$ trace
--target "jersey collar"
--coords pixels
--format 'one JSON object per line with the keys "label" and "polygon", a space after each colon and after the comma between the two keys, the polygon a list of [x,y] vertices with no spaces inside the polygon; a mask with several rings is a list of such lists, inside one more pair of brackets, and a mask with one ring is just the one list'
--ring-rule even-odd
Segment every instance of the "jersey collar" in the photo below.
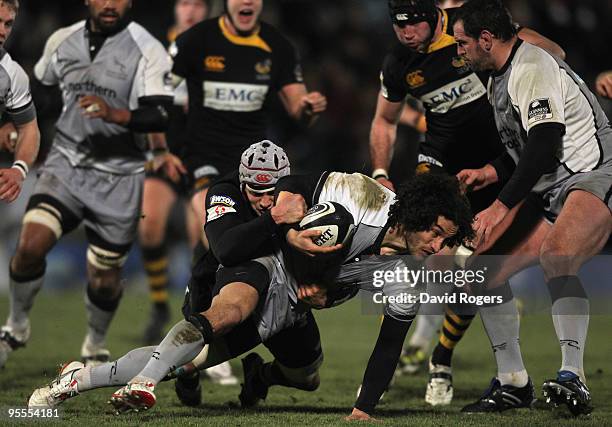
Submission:
{"label": "jersey collar", "polygon": [[517,36],[517,39],[515,43],[512,48],[510,55],[506,62],[500,70],[496,71],[491,74],[494,77],[503,75],[507,70],[510,66],[513,59],[519,47],[522,45],[523,41],[519,38]]}
{"label": "jersey collar", "polygon": [[259,36],[260,28],[259,26],[254,33],[249,36],[245,37],[232,34],[226,25],[224,19],[224,15],[219,17],[219,26],[225,38],[229,40],[232,43],[238,45],[255,47],[263,50],[270,53],[272,50],[270,46]]}
{"label": "jersey collar", "polygon": [[428,46],[427,53],[431,53],[456,43],[453,37],[447,33],[449,21],[448,14],[445,10],[441,10],[442,29],[442,33],[439,38]]}

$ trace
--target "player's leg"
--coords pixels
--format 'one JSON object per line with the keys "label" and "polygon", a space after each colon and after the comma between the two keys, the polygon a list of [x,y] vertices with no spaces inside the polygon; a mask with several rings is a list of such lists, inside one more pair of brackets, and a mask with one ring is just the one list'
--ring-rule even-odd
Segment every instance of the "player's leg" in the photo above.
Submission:
{"label": "player's leg", "polygon": [[[513,274],[537,262],[541,245],[551,228],[542,218],[538,206],[529,201],[513,211],[512,221],[488,252],[474,259],[469,268],[475,270],[486,269],[487,282],[483,285],[478,285],[482,290],[472,292],[497,299],[478,308],[480,315],[494,352],[498,373],[487,390],[479,400],[464,407],[462,411],[467,413],[482,412],[496,412],[518,407],[530,407],[535,398],[533,385],[523,364],[519,342],[519,316],[515,301],[508,280]],[[490,254],[507,254],[503,256],[486,255]]]}
{"label": "player's leg", "polygon": [[152,307],[151,314],[143,335],[143,341],[148,345],[159,342],[163,332],[163,328],[170,319],[170,310],[168,302],[168,288],[169,284],[168,271],[168,255],[166,237],[166,230],[168,218],[172,207],[177,199],[176,193],[169,183],[159,177],[153,176],[145,178],[143,196],[143,216],[138,226],[139,240],[141,248],[144,266],[148,280]]}
{"label": "player's leg", "polygon": [[126,260],[130,244],[117,244],[111,243],[87,226],[86,231],[89,243],[87,251],[87,277],[88,281],[86,289],[85,301],[88,329],[81,348],[81,358],[84,363],[93,363],[106,362],[110,360],[110,353],[106,346],[106,336],[121,299],[123,291],[121,283],[121,275],[122,267]]}
{"label": "player's leg", "polygon": [[98,362],[111,360],[105,344],[106,335],[122,296],[121,271],[132,243],[137,237],[137,230],[141,215],[144,174],[118,175],[92,169],[81,170],[81,184],[78,190],[79,197],[84,203],[84,220],[85,230],[89,245],[87,251],[87,275],[88,281],[85,298],[88,327],[81,349],[81,356],[84,361]]}
{"label": "player's leg", "polygon": [[573,414],[590,413],[590,394],[587,388],[583,365],[583,357],[589,320],[589,302],[581,282],[577,275],[580,268],[586,261],[601,251],[609,238],[612,228],[612,217],[609,207],[597,196],[586,191],[575,190],[569,193],[561,211],[541,247],[540,260],[551,296],[553,323],[561,347],[562,363],[556,380],[549,380],[544,385],[544,392],[556,403],[567,403]]}
{"label": "player's leg", "polygon": [[9,271],[10,309],[6,325],[0,329],[0,367],[4,365],[10,352],[24,345],[30,337],[30,326],[28,314],[33,304],[35,296],[42,287],[45,270],[45,259],[46,255],[64,233],[68,233],[77,226],[80,220],[74,212],[79,212],[80,206],[70,195],[70,191],[54,176],[48,173],[43,173],[36,185],[33,196],[29,200],[25,215],[17,249],[10,263]]}
{"label": "player's leg", "polygon": [[267,397],[269,387],[276,385],[295,388],[307,391],[313,391],[318,388],[320,381],[318,370],[323,361],[319,330],[313,315],[310,311],[293,326],[281,331],[263,343],[275,357],[272,362],[264,363],[262,358],[256,353],[251,353],[242,360],[244,372],[244,383],[239,397],[242,407],[251,407]]}

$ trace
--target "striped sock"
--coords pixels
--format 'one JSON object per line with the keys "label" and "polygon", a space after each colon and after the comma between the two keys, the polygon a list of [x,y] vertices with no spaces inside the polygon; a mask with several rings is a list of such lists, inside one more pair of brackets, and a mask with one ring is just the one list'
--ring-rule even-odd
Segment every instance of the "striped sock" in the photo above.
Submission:
{"label": "striped sock", "polygon": [[168,303],[168,288],[169,284],[168,269],[168,259],[166,245],[159,245],[161,246],[150,248],[142,248],[142,254],[149,285],[151,301],[158,306],[166,306]]}
{"label": "striped sock", "polygon": [[448,305],[445,309],[445,315],[439,340],[432,354],[431,362],[435,365],[440,365],[451,366],[452,355],[455,347],[462,338],[465,332],[469,327],[475,315],[456,314]]}

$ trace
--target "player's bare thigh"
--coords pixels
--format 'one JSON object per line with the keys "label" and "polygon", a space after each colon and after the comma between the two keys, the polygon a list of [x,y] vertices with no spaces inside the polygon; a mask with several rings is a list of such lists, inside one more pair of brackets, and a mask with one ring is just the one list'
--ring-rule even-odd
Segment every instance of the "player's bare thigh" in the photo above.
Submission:
{"label": "player's bare thigh", "polygon": [[584,190],[573,190],[569,194],[557,219],[551,228],[550,232],[542,244],[540,252],[540,260],[547,278],[577,274],[579,269],[586,261],[600,252],[608,240],[612,231],[612,214],[606,204],[598,197]]}

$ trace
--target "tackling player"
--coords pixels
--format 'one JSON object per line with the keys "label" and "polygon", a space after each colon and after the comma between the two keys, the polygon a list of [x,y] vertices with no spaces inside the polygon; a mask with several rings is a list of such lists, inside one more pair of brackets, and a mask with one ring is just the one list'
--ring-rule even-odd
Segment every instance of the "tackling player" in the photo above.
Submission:
{"label": "tackling player", "polygon": [[[21,191],[22,184],[35,161],[38,154],[40,139],[40,135],[36,118],[36,111],[31,97],[28,77],[20,65],[13,61],[10,55],[5,51],[3,46],[10,34],[19,8],[19,2],[15,0],[1,0],[0,5],[0,100],[0,110],[6,113],[14,125],[6,125],[11,128],[3,134],[8,137],[0,141],[0,148],[14,153],[14,161],[11,168],[0,168],[0,200],[9,203],[17,199]],[[0,366],[4,365],[0,356]]]}
{"label": "tackling player", "polygon": [[[535,263],[542,265],[551,297],[553,321],[561,349],[562,362],[556,378],[544,382],[543,391],[548,403],[566,404],[574,415],[591,413],[591,398],[586,383],[583,361],[589,318],[589,301],[577,273],[581,266],[604,247],[612,232],[612,129],[609,121],[595,97],[580,78],[566,63],[542,49],[523,42],[517,37],[508,12],[499,1],[472,0],[460,9],[454,28],[458,52],[474,70],[492,71],[488,84],[490,101],[493,106],[497,127],[507,151],[500,159],[479,169],[461,171],[457,177],[475,190],[510,177],[495,201],[486,209],[478,213],[474,225],[479,253],[500,249],[509,256],[503,257],[490,280],[489,289],[495,289],[513,274]],[[518,338],[518,321],[499,321],[506,314],[504,304],[479,310],[495,353],[499,374],[480,400],[464,408],[465,412],[488,412],[530,406],[534,398],[533,386],[522,363]],[[525,223],[521,213],[530,203],[529,193],[541,200],[540,216],[531,224]]]}
{"label": "tackling player", "polygon": [[[167,107],[172,101],[172,94],[164,84],[164,75],[168,73],[171,65],[164,48],[142,27],[126,18],[132,1],[87,0],[88,18],[56,32],[48,38],[42,57],[34,68],[35,77],[45,86],[60,86],[64,105],[56,126],[55,139],[28,204],[17,249],[10,263],[10,313],[0,335],[0,365],[4,364],[9,352],[25,345],[30,335],[29,311],[43,283],[46,255],[63,235],[67,234],[83,222],[88,241],[86,308],[88,320],[88,330],[81,349],[81,357],[86,361],[108,360],[109,352],[105,347],[105,336],[121,297],[120,273],[139,221],[144,171],[144,133],[164,131],[167,120]],[[178,173],[172,156],[164,154],[159,162],[170,175]],[[154,151],[166,151],[166,146],[154,146]]]}

